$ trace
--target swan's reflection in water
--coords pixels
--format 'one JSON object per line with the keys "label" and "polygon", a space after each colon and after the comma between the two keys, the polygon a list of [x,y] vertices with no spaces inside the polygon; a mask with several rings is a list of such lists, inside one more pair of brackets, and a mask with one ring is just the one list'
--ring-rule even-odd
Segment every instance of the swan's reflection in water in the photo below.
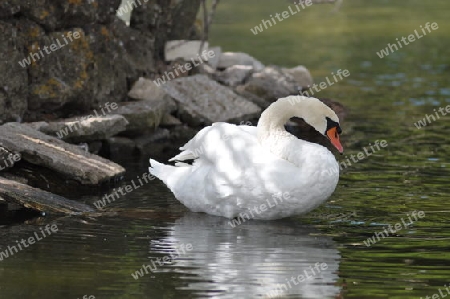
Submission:
{"label": "swan's reflection in water", "polygon": [[159,268],[155,272],[167,271],[185,274],[181,276],[188,281],[188,289],[208,298],[273,298],[277,295],[281,298],[289,295],[293,298],[335,298],[341,291],[335,284],[338,278],[337,274],[340,256],[334,242],[329,237],[313,236],[318,233],[312,228],[297,224],[292,220],[268,221],[248,221],[233,228],[227,219],[196,213],[190,213],[174,222],[167,238],[151,241],[151,251],[167,254],[184,245],[192,244],[193,249],[181,255],[169,265]]}

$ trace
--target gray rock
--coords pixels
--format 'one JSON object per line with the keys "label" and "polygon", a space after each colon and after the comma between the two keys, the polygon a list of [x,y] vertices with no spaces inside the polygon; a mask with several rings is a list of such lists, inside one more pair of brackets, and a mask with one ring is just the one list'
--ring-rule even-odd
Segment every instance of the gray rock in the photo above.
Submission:
{"label": "gray rock", "polygon": [[29,124],[31,127],[44,133],[58,138],[71,143],[88,142],[98,140],[103,140],[115,135],[126,130],[126,126],[128,125],[128,121],[121,115],[113,114],[115,115],[93,116],[94,115],[83,116],[50,122],[38,122]]}
{"label": "gray rock", "polygon": [[[84,40],[80,41],[78,47],[74,44],[75,49],[71,55],[77,54],[77,50],[81,50],[85,46],[83,53],[86,57],[82,64],[81,72],[78,78],[74,85],[74,88],[78,94],[77,86],[86,86],[81,95],[79,95],[77,100],[74,99],[70,102],[79,103],[79,107],[86,107],[86,111],[96,109],[108,102],[120,102],[124,100],[128,91],[128,85],[129,79],[134,77],[133,65],[128,61],[129,53],[125,47],[122,39],[116,36],[115,29],[115,24],[111,24],[105,25],[97,24],[84,28],[86,36]],[[135,43],[136,48],[140,46],[140,42],[146,42],[143,39]]]}
{"label": "gray rock", "polygon": [[182,125],[182,123],[179,119],[175,117],[168,113],[164,115],[161,121],[160,126],[171,127],[175,126]]}
{"label": "gray rock", "polygon": [[214,52],[214,56],[208,60],[208,65],[210,66],[215,70],[216,70],[219,64],[220,58],[222,54],[222,51],[221,47],[212,47],[208,49]]}
{"label": "gray rock", "polygon": [[309,71],[306,67],[300,65],[293,68],[283,68],[282,71],[287,74],[293,77],[293,78],[298,84],[301,88],[307,88],[313,84],[313,79]]}
{"label": "gray rock", "polygon": [[154,36],[148,33],[148,31],[144,32],[128,27],[124,22],[116,18],[114,22],[110,25],[111,30],[119,45],[123,50],[123,56],[114,55],[112,62],[117,63],[123,60],[125,62],[127,78],[127,82],[134,82],[140,78],[138,77],[148,77],[156,72],[155,61],[153,57],[155,50],[155,41]]}
{"label": "gray rock", "polygon": [[175,1],[159,0],[148,0],[142,1],[142,5],[138,5],[133,11],[130,21],[130,27],[135,28],[143,32],[150,33],[154,39],[154,48],[155,50],[149,58],[153,57],[156,61],[164,61],[164,51],[166,40],[177,40],[188,39],[192,28],[195,22],[200,5],[201,0],[179,0]]}
{"label": "gray rock", "polygon": [[182,121],[192,125],[209,124],[220,121],[233,122],[238,122],[257,115],[262,111],[259,107],[233,92],[232,90],[219,84],[205,75],[194,75],[196,76],[175,79],[162,86],[174,100],[178,102],[180,116]]}
{"label": "gray rock", "polygon": [[85,1],[63,1],[41,0],[36,0],[34,1],[20,1],[20,12],[26,17],[36,22],[46,28],[46,30],[53,31],[58,29],[84,26],[96,23],[110,23],[115,17],[116,12],[122,0],[107,0]]}
{"label": "gray rock", "polygon": [[2,0],[0,3],[0,18],[5,18],[10,17],[19,12],[20,10],[20,0]]}
{"label": "gray rock", "polygon": [[263,109],[263,110],[267,108],[272,102],[272,101],[267,100],[256,95],[252,93],[245,90],[245,86],[241,85],[234,87],[234,91],[238,94],[242,96],[248,100],[252,102]]}
{"label": "gray rock", "polygon": [[[117,58],[125,55],[125,50],[107,27],[102,25],[93,25],[85,30],[79,29],[72,29],[81,36],[66,44],[61,36],[65,32],[53,32],[43,36],[39,36],[34,44],[41,47],[61,43],[65,46],[56,51],[46,54],[28,67],[30,82],[28,103],[31,110],[28,120],[41,119],[43,114],[59,111],[58,116],[65,117],[74,110],[83,113],[95,109],[107,102],[118,102],[123,100],[128,92],[127,81],[127,63],[123,60]],[[77,66],[68,68],[68,65]]]}
{"label": "gray rock", "polygon": [[212,78],[214,77],[216,73],[215,70],[210,65],[206,64],[202,64],[198,66],[194,69],[196,70],[198,74],[203,74],[208,76]]}
{"label": "gray rock", "polygon": [[127,133],[134,135],[138,135],[147,133],[151,131],[161,123],[165,114],[176,111],[177,107],[175,101],[171,98],[163,88],[155,84],[152,80],[146,79],[141,77],[138,81],[136,81],[128,94],[130,98],[136,99],[137,101],[120,103],[121,105],[117,113],[124,115],[130,123],[127,129]]}
{"label": "gray rock", "polygon": [[202,48],[202,41],[177,40],[175,40],[166,42],[165,51],[165,61],[173,61],[179,58],[188,61],[197,57],[197,55],[203,51],[208,49],[208,42],[205,42]]}
{"label": "gray rock", "polygon": [[27,108],[28,79],[27,70],[21,67],[19,63],[25,56],[24,52],[25,44],[17,28],[8,23],[0,21],[0,31],[2,36],[0,39],[0,124],[9,121],[20,121]]}
{"label": "gray rock", "polygon": [[159,126],[164,115],[168,112],[169,102],[164,100],[143,100],[139,101],[127,102],[120,103],[119,108],[114,112],[124,116],[128,120],[129,124],[127,127],[126,133],[129,135],[141,135],[154,130],[155,128]]}
{"label": "gray rock", "polygon": [[221,83],[232,87],[243,84],[248,77],[252,74],[254,70],[253,66],[243,65],[234,65],[215,75],[215,79]]}
{"label": "gray rock", "polygon": [[[16,27],[6,28],[11,36],[18,35],[18,39],[12,38],[8,40],[18,49],[27,49],[27,52],[14,59],[14,64],[9,69],[9,76],[17,67],[24,73],[20,76],[14,73],[5,82],[17,81],[28,94],[13,102],[17,106],[28,98],[29,112],[25,115],[26,121],[35,121],[43,118],[50,113],[62,118],[72,115],[74,110],[80,114],[89,112],[108,102],[119,102],[125,99],[128,92],[128,82],[133,82],[141,76],[153,73],[155,68],[152,57],[153,53],[153,39],[137,31],[127,27],[122,21],[116,20],[112,24],[104,25],[98,24],[71,29],[72,32],[78,32],[81,37],[66,44],[61,35],[68,32],[52,32],[47,34],[40,26],[26,19],[21,19],[14,22]],[[49,46],[58,42],[64,45],[61,49],[44,55],[35,61],[29,59],[30,63],[23,70],[17,62],[29,58],[29,50],[38,51],[39,47]],[[24,45],[20,44],[21,39],[28,42]],[[9,56],[4,61],[12,61]],[[10,117],[8,121],[18,119]]]}
{"label": "gray rock", "polygon": [[256,59],[248,54],[240,52],[223,52],[225,53],[221,53],[219,61],[217,68],[221,69],[225,69],[235,65],[247,65],[252,66],[256,70],[254,71],[259,71],[263,70],[264,66],[261,62]]}
{"label": "gray rock", "polygon": [[270,66],[259,72],[253,73],[246,83],[240,90],[251,93],[269,102],[273,102],[279,98],[284,97],[291,95],[297,95],[299,92],[299,88],[301,88],[292,76],[285,74],[279,67]]}
{"label": "gray rock", "polygon": [[164,97],[168,94],[161,87],[157,85],[151,80],[140,77],[139,80],[134,83],[132,89],[129,91],[128,96],[136,100],[153,100],[157,101],[164,100]]}
{"label": "gray rock", "polygon": [[20,153],[23,161],[39,166],[68,179],[74,180],[84,185],[96,185],[110,180],[124,173],[125,169],[119,165],[95,155],[86,152],[74,145],[66,143],[58,139],[35,130],[24,124],[12,123],[7,123],[0,127],[0,145],[10,151]]}
{"label": "gray rock", "polygon": [[[124,100],[129,89],[129,84],[142,76],[151,77],[157,73],[154,58],[163,56],[163,46],[168,39],[189,39],[201,0],[179,0],[175,1],[157,0],[144,1],[133,13],[132,29],[114,15],[121,0],[72,1],[38,0],[33,1],[13,0],[2,0],[0,4],[0,30],[2,37],[0,41],[0,107],[0,124],[9,121],[30,121],[66,118],[76,114],[88,113],[108,101],[120,102]],[[75,31],[81,33],[81,38],[35,61],[22,68],[17,62],[29,57],[30,52],[42,50],[58,41],[65,43],[60,35]]]}

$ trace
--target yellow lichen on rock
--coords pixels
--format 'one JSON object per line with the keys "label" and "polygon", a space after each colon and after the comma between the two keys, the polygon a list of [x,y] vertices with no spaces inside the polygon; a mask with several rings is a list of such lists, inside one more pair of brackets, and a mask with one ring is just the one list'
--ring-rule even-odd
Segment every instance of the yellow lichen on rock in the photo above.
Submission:
{"label": "yellow lichen on rock", "polygon": [[63,85],[60,82],[54,78],[49,78],[46,83],[40,85],[35,87],[32,92],[37,95],[41,98],[52,98],[56,97],[59,92],[63,89]]}

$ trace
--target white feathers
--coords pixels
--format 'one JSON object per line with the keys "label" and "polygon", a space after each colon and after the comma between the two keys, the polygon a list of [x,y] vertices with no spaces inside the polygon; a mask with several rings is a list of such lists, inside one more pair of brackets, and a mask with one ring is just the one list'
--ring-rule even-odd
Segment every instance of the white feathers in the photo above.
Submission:
{"label": "white feathers", "polygon": [[[151,160],[150,172],[162,180],[171,190],[177,199],[193,211],[232,218],[241,216],[252,211],[252,219],[276,219],[306,213],[324,202],[333,192],[337,184],[339,176],[339,166],[331,152],[323,146],[301,140],[286,132],[283,125],[291,117],[295,116],[312,120],[318,125],[326,121],[326,117],[332,117],[338,120],[333,111],[316,99],[312,98],[303,99],[291,105],[290,97],[279,100],[264,111],[257,127],[243,125],[239,126],[226,123],[216,123],[201,130],[197,135],[181,148],[182,152],[169,161],[195,160],[192,166],[179,161],[173,166],[165,165]],[[289,197],[269,206],[269,201],[278,194],[288,193]]]}

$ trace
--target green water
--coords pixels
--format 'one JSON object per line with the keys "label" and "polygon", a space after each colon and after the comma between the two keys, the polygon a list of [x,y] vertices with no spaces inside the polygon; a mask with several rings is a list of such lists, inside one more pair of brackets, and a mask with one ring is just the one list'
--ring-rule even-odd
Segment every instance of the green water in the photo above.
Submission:
{"label": "green water", "polygon": [[[160,182],[153,181],[107,207],[107,211],[120,211],[115,215],[95,218],[45,218],[21,225],[5,226],[0,229],[0,251],[37,231],[41,225],[57,223],[58,232],[0,262],[0,298],[84,298],[157,298],[267,298],[276,285],[306,272],[317,263],[326,263],[326,269],[284,291],[280,298],[429,298],[450,284],[450,211],[448,203],[450,168],[449,114],[418,130],[413,124],[440,107],[450,106],[450,87],[447,79],[450,73],[450,1],[401,0],[393,1],[345,0],[338,13],[331,13],[333,5],[312,6],[255,36],[249,30],[271,15],[286,10],[289,2],[271,0],[221,1],[211,36],[213,45],[221,45],[224,50],[247,52],[265,63],[286,66],[304,65],[310,69],[317,84],[338,70],[348,69],[351,75],[316,95],[335,99],[349,108],[350,114],[343,124],[345,155],[337,158],[343,161],[367,148],[372,154],[344,169],[336,191],[327,203],[304,217],[270,222],[249,221],[233,229],[225,219],[187,212]],[[411,34],[427,22],[438,22],[439,29],[380,60],[376,53],[403,36]],[[130,276],[143,265],[174,252],[175,246],[192,244],[194,248],[137,280]],[[126,161],[128,182],[147,170],[147,156],[141,161]],[[398,222],[401,229],[369,246],[363,242]],[[369,148],[378,140],[386,140],[388,146],[375,151]],[[408,216],[414,211],[423,211],[425,217],[410,220]],[[80,199],[92,204],[102,195]]]}
{"label": "green water", "polygon": [[[413,124],[440,107],[450,106],[450,90],[447,77],[450,73],[449,38],[450,32],[449,1],[346,1],[338,13],[331,14],[331,6],[310,7],[255,36],[249,30],[275,12],[284,11],[284,4],[273,1],[246,1],[237,11],[233,9],[239,1],[226,1],[217,20],[223,24],[214,27],[213,43],[221,44],[226,50],[247,52],[267,63],[289,66],[303,64],[309,68],[317,82],[324,81],[326,77],[340,69],[349,69],[351,76],[317,95],[337,99],[352,111],[344,127],[347,155],[361,151],[377,140],[387,140],[388,146],[345,169],[336,192],[328,204],[309,215],[308,222],[319,226],[322,233],[331,236],[337,242],[342,259],[340,264],[338,285],[342,286],[341,295],[346,298],[416,298],[435,295],[440,287],[446,293],[444,285],[450,283],[450,246],[449,231],[450,221],[448,203],[450,190],[449,149],[450,138],[448,134],[450,115],[442,117],[421,130]],[[414,210],[424,211],[426,216],[408,227],[368,247],[362,242],[383,229],[382,225],[395,224]],[[380,60],[376,53],[391,43],[420,29],[427,22],[436,22],[440,28]],[[340,220],[338,214],[347,214],[353,211],[357,216]],[[333,214],[338,218],[332,222],[323,219],[323,214]]]}

